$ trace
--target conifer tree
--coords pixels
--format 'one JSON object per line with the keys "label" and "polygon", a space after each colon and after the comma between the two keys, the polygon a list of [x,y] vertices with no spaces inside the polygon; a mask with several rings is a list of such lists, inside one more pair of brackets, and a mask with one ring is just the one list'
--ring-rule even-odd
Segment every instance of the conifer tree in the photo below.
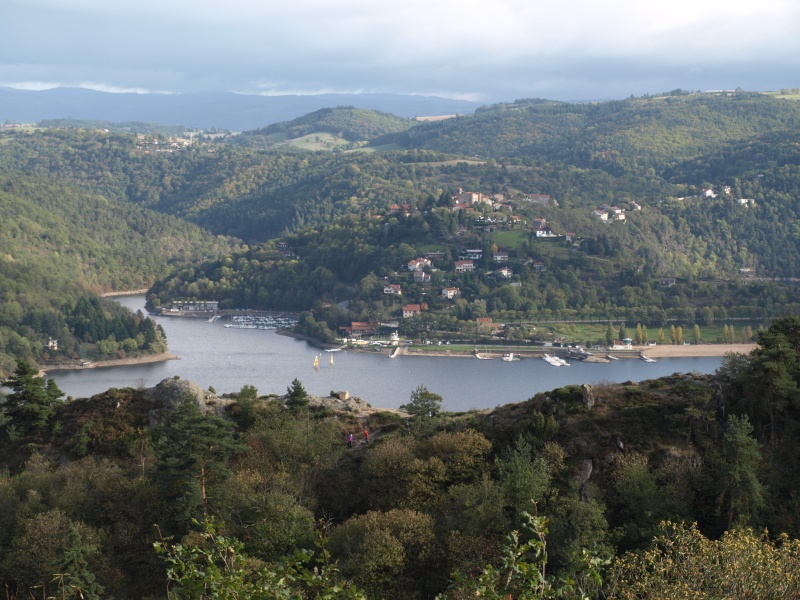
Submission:
{"label": "conifer tree", "polygon": [[41,430],[46,427],[49,421],[55,413],[54,404],[59,402],[63,395],[53,379],[46,380],[39,376],[34,367],[24,360],[17,360],[17,364],[14,374],[2,384],[14,391],[7,396],[4,411],[12,427],[20,434],[37,429]]}

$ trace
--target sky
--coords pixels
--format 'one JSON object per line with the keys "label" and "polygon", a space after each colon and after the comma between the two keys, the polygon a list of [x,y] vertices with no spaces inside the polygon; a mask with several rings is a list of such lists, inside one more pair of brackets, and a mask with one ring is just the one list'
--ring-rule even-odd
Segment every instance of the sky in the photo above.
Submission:
{"label": "sky", "polygon": [[615,99],[673,90],[741,89],[758,91],[800,87],[800,2],[793,0],[435,0],[0,0],[0,85],[26,89],[80,87],[110,92],[165,93],[228,91],[253,94],[392,93],[441,96],[487,103],[535,97],[562,100]]}

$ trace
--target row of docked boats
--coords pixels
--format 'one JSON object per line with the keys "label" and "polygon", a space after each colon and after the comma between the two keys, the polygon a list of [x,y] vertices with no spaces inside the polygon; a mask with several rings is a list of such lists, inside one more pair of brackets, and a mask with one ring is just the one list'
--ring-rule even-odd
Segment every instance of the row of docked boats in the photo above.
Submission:
{"label": "row of docked boats", "polygon": [[559,357],[553,355],[545,354],[542,357],[543,360],[552,366],[570,366],[570,364],[565,360]]}
{"label": "row of docked boats", "polygon": [[227,323],[223,326],[227,328],[244,329],[273,330],[291,328],[297,324],[297,320],[290,317],[275,317],[267,315],[236,315],[231,318],[232,323]]}

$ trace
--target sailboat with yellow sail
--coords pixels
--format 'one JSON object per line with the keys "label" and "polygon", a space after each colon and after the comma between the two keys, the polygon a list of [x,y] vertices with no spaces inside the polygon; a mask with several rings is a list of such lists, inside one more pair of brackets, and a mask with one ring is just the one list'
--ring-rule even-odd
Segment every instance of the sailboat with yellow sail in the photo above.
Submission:
{"label": "sailboat with yellow sail", "polygon": [[319,365],[319,356],[317,355],[315,355],[313,366],[316,369],[318,369]]}

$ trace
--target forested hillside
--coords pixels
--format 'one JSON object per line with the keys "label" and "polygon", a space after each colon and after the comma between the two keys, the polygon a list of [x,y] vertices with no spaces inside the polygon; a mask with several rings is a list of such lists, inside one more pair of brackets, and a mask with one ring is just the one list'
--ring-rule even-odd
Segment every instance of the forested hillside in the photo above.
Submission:
{"label": "forested hillside", "polygon": [[[331,134],[403,144],[408,150],[383,152],[267,149],[161,136],[57,129],[4,133],[0,145],[0,171],[12,179],[23,172],[120,203],[138,205],[188,220],[219,234],[236,236],[253,246],[223,260],[219,253],[193,250],[190,255],[214,257],[206,263],[187,265],[189,257],[167,243],[162,256],[175,261],[177,269],[154,285],[153,303],[163,305],[180,296],[221,300],[224,306],[309,309],[318,301],[351,301],[352,314],[330,314],[323,320],[331,331],[351,317],[380,313],[397,317],[402,305],[382,295],[382,284],[403,285],[403,301],[428,303],[431,318],[441,330],[456,332],[484,314],[497,319],[614,319],[654,327],[708,325],[734,316],[761,324],[798,306],[800,239],[793,224],[800,211],[797,200],[797,103],[749,93],[723,95],[674,93],[615,102],[576,105],[535,100],[488,107],[471,116],[420,124],[379,113],[346,108],[328,109],[244,135],[241,140]],[[131,249],[133,260],[116,272],[113,259],[98,255],[88,238],[81,253],[98,263],[91,269],[114,271],[120,288],[132,281],[125,271],[146,272],[150,280],[166,275],[154,256]],[[430,273],[415,281],[404,263],[429,252],[438,254]],[[468,249],[481,249],[483,257],[469,273],[455,273],[455,264]],[[470,206],[456,205],[459,189],[480,195],[483,200]],[[442,302],[441,289],[458,286],[459,298]],[[504,266],[491,260],[495,251],[503,255]],[[280,236],[283,249],[271,241]]]}
{"label": "forested hillside", "polygon": [[[117,354],[116,342],[135,340],[140,333],[146,333],[129,314],[121,321],[123,313],[109,305],[100,306],[94,294],[104,291],[148,288],[156,278],[166,275],[174,266],[229,252],[232,245],[184,221],[143,209],[128,203],[121,204],[99,195],[52,183],[47,179],[6,174],[0,176],[0,212],[4,216],[0,233],[0,372],[9,373],[13,364],[11,357],[34,359],[42,362],[62,357],[83,358]],[[126,345],[127,352],[164,349],[164,344],[150,336],[146,342],[143,337]],[[96,344],[115,335],[113,348],[107,344],[102,353]],[[59,348],[47,348],[50,338],[57,340]]]}
{"label": "forested hillside", "polygon": [[417,387],[400,414],[370,410],[335,399],[311,399],[297,379],[283,396],[262,396],[246,383],[238,394],[221,397],[175,377],[149,390],[114,389],[89,399],[61,403],[59,390],[21,361],[7,383],[14,390],[4,405],[0,470],[0,578],[12,596],[81,589],[84,598],[119,598],[172,597],[235,596],[365,598],[622,598],[681,597],[795,597],[800,591],[800,551],[796,499],[800,484],[797,451],[800,320],[781,319],[759,335],[761,347],[748,356],[730,356],[716,376],[682,375],[635,383],[564,387],[487,413],[444,414],[435,388]]}
{"label": "forested hillside", "polygon": [[652,168],[656,174],[679,162],[711,152],[726,142],[741,140],[770,131],[796,129],[800,123],[800,103],[776,99],[760,94],[740,92],[722,95],[675,92],[669,94],[615,101],[580,104],[535,100],[522,100],[512,104],[501,104],[477,110],[475,115],[421,124],[403,133],[385,137],[380,142],[393,141],[407,148],[424,148],[470,156],[475,155],[486,158],[511,157],[563,162],[586,168],[599,168],[618,175],[638,174]]}

